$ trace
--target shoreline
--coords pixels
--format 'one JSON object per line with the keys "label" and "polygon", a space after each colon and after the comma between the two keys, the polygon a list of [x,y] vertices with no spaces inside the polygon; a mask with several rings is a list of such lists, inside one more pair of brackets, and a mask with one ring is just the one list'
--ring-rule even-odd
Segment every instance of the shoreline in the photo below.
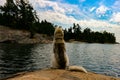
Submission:
{"label": "shoreline", "polygon": [[30,32],[25,30],[21,30],[11,29],[7,27],[1,26],[0,27],[0,43],[11,43],[26,44],[30,44],[45,43],[51,43],[53,39],[53,36],[49,36],[45,34],[44,34],[34,33],[36,34],[32,37],[34,38],[30,38]]}
{"label": "shoreline", "polygon": [[119,42],[113,43],[92,43],[81,41],[66,41],[66,43],[82,43],[95,44],[120,44]]}
{"label": "shoreline", "polygon": [[82,72],[70,71],[59,69],[44,69],[40,70],[34,70],[36,71],[27,72],[19,73],[5,79],[0,79],[3,80],[120,80],[120,78],[110,77],[112,76],[107,76],[100,74],[99,74],[92,72],[84,73]]}
{"label": "shoreline", "polygon": [[[53,41],[53,36],[49,36],[45,34],[34,33],[36,34],[32,37],[34,38],[30,38],[30,32],[25,30],[22,30],[12,29],[8,27],[2,26],[0,26],[0,43],[11,43],[26,44],[35,44],[39,43],[43,44],[43,43],[47,44],[48,43],[52,43]],[[77,42],[83,43],[87,43],[89,42],[81,41],[76,41],[73,39],[69,39],[71,40],[65,42],[70,43],[79,43]],[[117,43],[97,43],[100,44],[120,44],[120,43],[116,42]],[[92,44],[91,42],[90,44]]]}
{"label": "shoreline", "polygon": [[[97,42],[90,42],[92,43],[83,41],[77,41],[73,39],[71,39],[68,41],[65,42],[72,43],[86,43],[93,44]],[[114,42],[116,43],[96,43],[99,44],[120,44],[119,42]]]}

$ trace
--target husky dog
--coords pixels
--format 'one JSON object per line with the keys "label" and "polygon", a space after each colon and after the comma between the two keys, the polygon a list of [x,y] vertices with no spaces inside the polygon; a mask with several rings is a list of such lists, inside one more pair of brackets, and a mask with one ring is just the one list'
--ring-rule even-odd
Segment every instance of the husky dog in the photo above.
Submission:
{"label": "husky dog", "polygon": [[64,33],[62,29],[62,28],[57,27],[55,30],[54,34],[53,49],[53,53],[54,53],[52,57],[52,68],[59,69],[66,69],[72,71],[81,71],[87,73],[87,72],[83,67],[79,66],[69,66],[69,61],[68,57],[66,53],[65,43],[64,38]]}

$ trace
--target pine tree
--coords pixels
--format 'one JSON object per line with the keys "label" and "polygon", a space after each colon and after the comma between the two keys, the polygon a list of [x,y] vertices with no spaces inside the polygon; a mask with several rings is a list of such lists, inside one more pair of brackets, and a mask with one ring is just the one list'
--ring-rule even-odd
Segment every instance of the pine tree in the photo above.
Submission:
{"label": "pine tree", "polygon": [[17,10],[18,10],[16,5],[14,4],[13,0],[6,0],[6,1],[5,5],[0,7],[0,8],[2,15],[2,20],[1,21],[3,22],[0,22],[1,23],[4,25],[6,25],[12,27],[13,27],[16,22],[16,19],[15,21]]}

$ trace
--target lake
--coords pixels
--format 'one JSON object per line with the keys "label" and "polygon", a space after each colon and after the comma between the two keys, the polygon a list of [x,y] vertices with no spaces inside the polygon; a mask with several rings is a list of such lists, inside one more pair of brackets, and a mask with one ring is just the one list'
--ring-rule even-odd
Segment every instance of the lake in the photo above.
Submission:
{"label": "lake", "polygon": [[[48,68],[51,66],[50,63],[52,51],[52,44],[15,44],[10,44],[0,43],[0,78],[3,78],[8,77],[14,74],[19,72],[30,71],[36,70],[44,68]],[[120,44],[99,44],[79,43],[66,43],[67,54],[68,54],[70,62],[70,65],[76,65],[85,67],[88,71],[95,72],[100,74],[104,74],[109,76],[120,77]]]}

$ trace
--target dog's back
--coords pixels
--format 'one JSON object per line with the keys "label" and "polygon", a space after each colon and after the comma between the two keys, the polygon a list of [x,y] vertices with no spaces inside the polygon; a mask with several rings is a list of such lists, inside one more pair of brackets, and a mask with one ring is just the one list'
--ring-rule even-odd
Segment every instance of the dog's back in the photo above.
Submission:
{"label": "dog's back", "polygon": [[55,47],[54,50],[54,54],[58,64],[58,68],[61,69],[65,69],[66,67],[66,63],[65,54],[64,43],[55,43],[54,46]]}
{"label": "dog's back", "polygon": [[53,49],[54,55],[52,61],[52,66],[53,68],[62,69],[66,69],[72,71],[81,71],[87,73],[87,70],[81,66],[69,66],[69,60],[67,55],[66,54],[65,44],[64,39],[64,34],[61,28],[56,28],[55,31],[54,36]]}
{"label": "dog's back", "polygon": [[60,69],[65,69],[67,65],[68,62],[66,58],[67,55],[64,53],[66,52],[64,38],[64,34],[61,28],[56,28],[55,30],[54,37],[53,47],[55,48],[53,48],[54,56],[55,60],[54,58],[55,61],[53,62],[57,62],[54,64],[58,65],[56,67]]}

